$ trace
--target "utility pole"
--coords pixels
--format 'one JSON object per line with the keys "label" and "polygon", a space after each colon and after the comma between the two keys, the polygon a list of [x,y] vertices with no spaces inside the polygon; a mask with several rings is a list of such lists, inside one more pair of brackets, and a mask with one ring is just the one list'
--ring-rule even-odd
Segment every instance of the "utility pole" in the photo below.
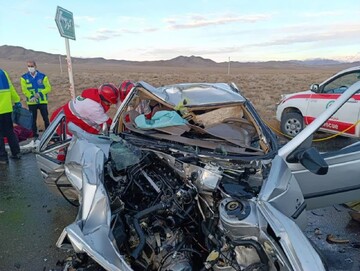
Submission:
{"label": "utility pole", "polygon": [[230,56],[228,59],[228,75],[230,75]]}
{"label": "utility pole", "polygon": [[59,55],[59,60],[60,66],[61,76],[63,74],[62,65],[61,59],[61,55]]}

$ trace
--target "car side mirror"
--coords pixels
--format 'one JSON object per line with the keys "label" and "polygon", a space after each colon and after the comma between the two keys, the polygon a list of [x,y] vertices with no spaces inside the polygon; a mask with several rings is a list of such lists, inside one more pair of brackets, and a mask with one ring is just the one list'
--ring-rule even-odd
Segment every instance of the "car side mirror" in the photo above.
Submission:
{"label": "car side mirror", "polygon": [[324,159],[317,150],[313,147],[305,149],[304,149],[300,151],[295,154],[296,159],[308,170],[313,173],[319,175],[323,175],[327,174],[328,170],[328,165]]}
{"label": "car side mirror", "polygon": [[320,92],[319,91],[319,84],[313,84],[310,86],[310,90],[316,93]]}

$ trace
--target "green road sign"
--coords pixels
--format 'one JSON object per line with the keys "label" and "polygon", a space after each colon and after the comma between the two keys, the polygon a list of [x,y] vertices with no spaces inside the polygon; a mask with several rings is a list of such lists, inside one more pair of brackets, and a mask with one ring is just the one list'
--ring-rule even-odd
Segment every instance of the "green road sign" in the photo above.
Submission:
{"label": "green road sign", "polygon": [[58,6],[57,9],[55,19],[59,32],[62,37],[75,40],[75,28],[74,24],[73,13],[65,9]]}

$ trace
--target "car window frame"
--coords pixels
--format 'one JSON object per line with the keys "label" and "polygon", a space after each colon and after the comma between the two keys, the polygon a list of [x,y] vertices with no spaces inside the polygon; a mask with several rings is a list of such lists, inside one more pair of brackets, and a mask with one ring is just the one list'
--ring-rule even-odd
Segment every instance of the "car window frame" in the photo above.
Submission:
{"label": "car window frame", "polygon": [[[340,74],[337,76],[330,79],[326,81],[320,85],[320,89],[319,93],[322,94],[338,94],[340,95],[345,92],[345,90],[353,84],[360,80],[360,70],[355,70]],[[358,80],[356,80],[348,84],[347,83],[347,88],[337,92],[330,92],[330,88],[329,90],[326,90],[326,87],[338,80],[352,74],[356,74],[357,73]],[[337,88],[333,88],[332,90],[336,89]]]}

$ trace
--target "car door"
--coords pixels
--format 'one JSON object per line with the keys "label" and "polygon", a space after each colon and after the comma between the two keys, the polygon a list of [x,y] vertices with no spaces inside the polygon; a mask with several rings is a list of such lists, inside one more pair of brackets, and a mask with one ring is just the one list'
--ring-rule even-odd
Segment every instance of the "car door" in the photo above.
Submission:
{"label": "car door", "polygon": [[[358,70],[345,73],[330,79],[322,84],[321,85],[318,92],[311,95],[307,112],[305,117],[305,121],[308,125],[310,123],[325,110],[334,103],[335,100],[350,86],[359,80],[360,76],[360,71]],[[352,98],[347,101],[345,105],[336,112],[329,120],[325,122],[321,129],[322,130],[335,133],[343,131],[348,135],[353,136],[355,135],[355,127],[354,125],[357,121],[359,117],[360,107],[359,98],[360,100],[360,94],[355,94]]]}
{"label": "car door", "polygon": [[64,170],[64,161],[57,160],[59,151],[65,151],[71,140],[66,133],[66,124],[64,112],[60,112],[58,116],[54,119],[42,135],[36,151],[36,158],[38,167],[45,183],[52,192],[64,196],[70,203],[74,204],[77,199],[77,195],[66,177]]}
{"label": "car door", "polygon": [[288,163],[289,167],[297,180],[302,191],[308,209],[314,209],[352,201],[360,200],[360,142],[357,142],[340,150],[320,154],[325,160],[329,166],[328,174],[324,175],[316,175],[297,163]]}

